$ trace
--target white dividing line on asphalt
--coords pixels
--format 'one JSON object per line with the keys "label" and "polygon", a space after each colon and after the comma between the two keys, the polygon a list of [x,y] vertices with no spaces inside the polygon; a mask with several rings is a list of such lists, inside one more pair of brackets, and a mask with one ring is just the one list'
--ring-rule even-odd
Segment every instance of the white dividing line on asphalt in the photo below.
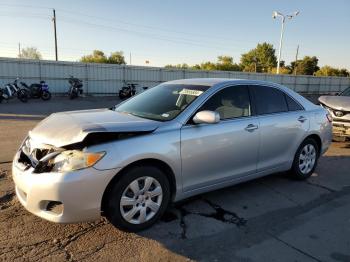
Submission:
{"label": "white dividing line on asphalt", "polygon": [[27,118],[25,117],[32,118],[44,118],[47,116],[45,115],[38,115],[22,114],[12,114],[4,113],[0,113],[0,117],[20,117]]}

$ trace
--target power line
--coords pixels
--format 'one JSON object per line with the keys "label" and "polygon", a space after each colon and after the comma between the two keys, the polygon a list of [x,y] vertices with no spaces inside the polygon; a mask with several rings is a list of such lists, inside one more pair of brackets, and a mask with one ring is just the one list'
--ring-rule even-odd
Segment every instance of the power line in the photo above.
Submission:
{"label": "power line", "polygon": [[[67,13],[74,14],[75,19],[77,15],[100,20],[109,21],[120,23],[131,26],[138,27],[147,28],[155,30],[162,31],[169,33],[185,34],[186,35],[195,36],[203,38],[211,39],[222,39],[226,41],[229,41],[239,43],[253,43],[253,42],[242,40],[244,41],[237,41],[237,39],[233,39],[228,37],[199,34],[197,33],[184,32],[180,31],[172,30],[168,28],[152,26],[142,24],[132,23],[117,19],[113,19],[91,15],[77,11],[73,11],[64,9],[55,9],[61,12]],[[22,7],[31,8],[52,9],[48,7],[39,6],[27,5],[9,5],[7,4],[6,6]]]}

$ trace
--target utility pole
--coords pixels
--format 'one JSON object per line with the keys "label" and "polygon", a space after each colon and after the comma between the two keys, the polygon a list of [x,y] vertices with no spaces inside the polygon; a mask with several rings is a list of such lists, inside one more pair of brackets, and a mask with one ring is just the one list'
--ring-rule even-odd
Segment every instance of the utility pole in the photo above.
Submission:
{"label": "utility pole", "polygon": [[19,42],[18,44],[18,57],[22,56],[21,55],[21,46]]}
{"label": "utility pole", "polygon": [[55,9],[53,9],[53,20],[52,18],[54,25],[54,29],[55,45],[55,60],[58,61],[58,57],[57,44],[57,39],[56,24],[56,16]]}
{"label": "utility pole", "polygon": [[293,14],[287,15],[283,15],[282,13],[275,11],[274,11],[272,15],[272,18],[275,19],[278,17],[281,17],[281,21],[282,23],[280,37],[279,43],[279,47],[277,65],[277,72],[275,73],[279,74],[280,69],[280,65],[282,48],[283,39],[284,31],[284,26],[286,19],[286,18],[291,19],[299,14],[299,11],[294,12]]}
{"label": "utility pole", "polygon": [[295,58],[294,71],[294,75],[296,75],[297,71],[297,62],[299,49],[299,45],[298,44]]}

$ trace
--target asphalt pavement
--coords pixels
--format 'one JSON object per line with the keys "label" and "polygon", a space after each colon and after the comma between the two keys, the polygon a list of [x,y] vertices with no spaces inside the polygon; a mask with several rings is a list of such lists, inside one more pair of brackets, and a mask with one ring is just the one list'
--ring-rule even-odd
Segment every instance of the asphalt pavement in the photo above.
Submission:
{"label": "asphalt pavement", "polygon": [[41,219],[27,212],[16,199],[11,174],[11,160],[16,150],[28,131],[32,128],[44,117],[53,112],[94,108],[110,107],[120,102],[116,97],[89,97],[73,101],[63,97],[55,97],[50,101],[31,100],[26,105],[16,101],[0,104],[0,261],[141,261],[186,261],[190,260],[213,261],[350,261],[350,143],[333,143],[328,151],[320,160],[316,171],[308,181],[293,181],[284,174],[277,174],[195,197],[170,207],[162,219],[152,228],[137,234],[123,232],[115,228],[104,219],[89,223],[67,224],[55,224]]}

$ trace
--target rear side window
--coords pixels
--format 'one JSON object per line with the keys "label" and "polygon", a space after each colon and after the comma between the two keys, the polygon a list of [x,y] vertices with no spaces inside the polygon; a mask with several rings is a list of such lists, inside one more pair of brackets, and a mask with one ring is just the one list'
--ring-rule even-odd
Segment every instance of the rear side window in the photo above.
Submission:
{"label": "rear side window", "polygon": [[269,114],[283,112],[287,112],[288,110],[287,102],[286,101],[284,92],[281,91],[275,88],[264,86],[252,86],[253,94],[254,94],[255,102],[256,109],[258,114],[262,115],[265,114]]}
{"label": "rear side window", "polygon": [[303,110],[302,106],[299,104],[293,99],[286,94],[287,95],[285,95],[288,106],[289,111],[296,111]]}

